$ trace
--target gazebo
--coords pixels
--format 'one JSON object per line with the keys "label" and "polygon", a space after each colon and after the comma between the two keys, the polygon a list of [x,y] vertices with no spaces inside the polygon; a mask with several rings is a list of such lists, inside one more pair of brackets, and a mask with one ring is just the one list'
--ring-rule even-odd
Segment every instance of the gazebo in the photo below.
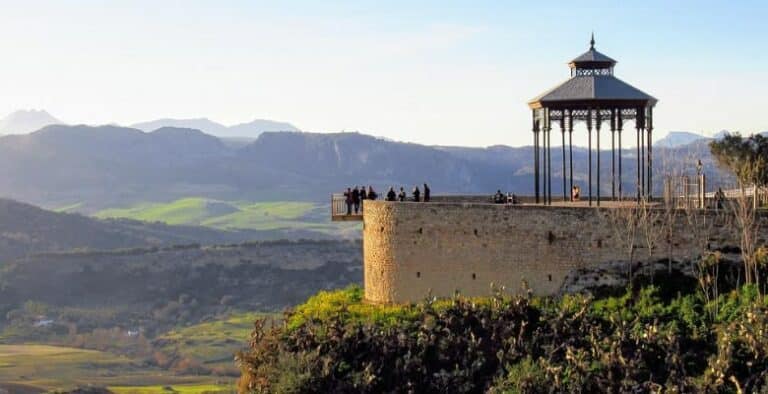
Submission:
{"label": "gazebo", "polygon": [[[528,105],[532,111],[534,146],[534,181],[536,203],[552,204],[551,133],[552,123],[559,123],[562,137],[562,185],[564,201],[573,200],[573,162],[572,134],[575,122],[582,121],[586,124],[589,144],[588,197],[590,207],[594,199],[600,205],[601,196],[600,155],[600,134],[603,123],[608,121],[611,133],[611,200],[624,198],[622,187],[622,132],[625,120],[634,120],[637,136],[637,150],[636,199],[652,198],[652,152],[653,108],[657,102],[655,98],[615,77],[614,68],[617,62],[596,50],[593,34],[589,50],[570,62],[570,79],[530,101]],[[597,157],[594,190],[597,196],[593,196],[593,129],[595,130]],[[616,151],[616,133],[618,132],[618,161]],[[566,132],[568,136],[568,155],[566,160]],[[566,161],[570,162],[566,173]]]}

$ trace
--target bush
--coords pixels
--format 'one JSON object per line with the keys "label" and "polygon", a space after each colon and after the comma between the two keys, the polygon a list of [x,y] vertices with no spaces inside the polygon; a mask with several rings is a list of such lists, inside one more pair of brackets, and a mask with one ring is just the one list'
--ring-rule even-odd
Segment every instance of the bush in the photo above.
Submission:
{"label": "bush", "polygon": [[700,294],[679,292],[675,297],[662,296],[658,286],[629,289],[621,296],[596,299],[578,294],[555,298],[496,297],[473,299],[458,296],[449,300],[428,300],[414,305],[380,306],[364,304],[362,290],[356,287],[320,293],[286,314],[284,326],[267,328],[264,321],[257,322],[248,350],[237,354],[241,371],[240,392],[344,392],[367,393],[391,392],[526,393],[553,392],[736,392],[739,388],[754,391],[766,385],[765,372],[768,368],[768,315],[764,306],[755,302],[756,289],[744,287],[719,298],[721,316],[713,317],[705,311],[707,307]]}

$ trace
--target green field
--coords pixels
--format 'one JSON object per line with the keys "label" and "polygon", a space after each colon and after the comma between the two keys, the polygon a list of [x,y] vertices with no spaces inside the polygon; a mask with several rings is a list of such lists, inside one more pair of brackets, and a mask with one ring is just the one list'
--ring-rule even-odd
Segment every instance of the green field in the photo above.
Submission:
{"label": "green field", "polygon": [[278,319],[281,315],[273,314],[249,313],[240,313],[221,320],[203,323],[171,331],[159,337],[158,342],[165,343],[161,349],[165,354],[176,354],[198,360],[208,367],[217,367],[230,370],[236,368],[233,361],[235,352],[246,346],[250,334],[254,327],[254,321],[260,318],[264,318],[273,320]]}
{"label": "green field", "polygon": [[196,394],[219,393],[235,393],[234,385],[206,384],[182,384],[180,385],[167,385],[145,386],[110,386],[107,388],[116,394],[167,394],[171,393],[176,394]]}
{"label": "green field", "polygon": [[331,232],[339,231],[339,227],[331,224],[328,218],[329,213],[326,206],[317,203],[289,201],[263,202],[241,201],[224,201],[195,197],[191,197],[164,203],[143,203],[128,207],[108,209],[97,212],[94,216],[100,218],[125,218],[153,222],[162,222],[172,225],[198,225],[224,230],[287,230],[298,229]]}
{"label": "green field", "polygon": [[[221,387],[220,391],[229,392],[234,381],[219,385],[214,377],[177,376],[156,368],[151,367],[132,359],[103,352],[65,347],[42,345],[0,345],[0,387],[12,387],[16,390],[30,393],[61,389],[68,389],[89,384],[97,386],[133,386],[137,383],[161,387],[171,385],[188,385],[193,388],[203,385]],[[150,393],[163,391],[139,391]],[[120,391],[126,393],[132,391]]]}
{"label": "green field", "polygon": [[227,393],[234,392],[235,381],[240,372],[234,361],[235,353],[247,346],[247,341],[257,319],[265,318],[277,322],[282,316],[278,314],[252,313],[237,313],[218,320],[177,328],[155,338],[153,353],[161,353],[172,359],[188,360],[209,370],[204,375],[174,373],[172,369],[165,369],[149,364],[143,359],[126,357],[107,352],[60,346],[40,344],[12,344],[0,345],[0,388],[13,392],[34,393],[72,388],[85,385],[104,386],[118,394],[147,394],[177,392],[194,394],[201,393]]}

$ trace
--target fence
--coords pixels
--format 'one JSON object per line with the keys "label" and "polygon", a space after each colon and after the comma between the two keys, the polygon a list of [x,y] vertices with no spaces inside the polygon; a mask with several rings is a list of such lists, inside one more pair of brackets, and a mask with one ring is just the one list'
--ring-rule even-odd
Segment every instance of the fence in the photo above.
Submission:
{"label": "fence", "polygon": [[342,193],[337,193],[331,195],[331,217],[332,221],[362,221],[362,204],[360,210],[356,214],[353,209],[349,213],[348,208],[346,201],[346,197]]}
{"label": "fence", "polygon": [[699,174],[695,176],[688,176],[686,175],[677,177],[667,176],[664,183],[664,198],[665,204],[670,204],[676,208],[694,208],[703,209],[707,207],[706,198],[706,178],[704,174]]}

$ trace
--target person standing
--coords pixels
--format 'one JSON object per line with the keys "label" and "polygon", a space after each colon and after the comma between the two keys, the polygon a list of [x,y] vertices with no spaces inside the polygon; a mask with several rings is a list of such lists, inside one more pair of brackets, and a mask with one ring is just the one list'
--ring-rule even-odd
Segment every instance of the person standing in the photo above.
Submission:
{"label": "person standing", "polygon": [[715,194],[716,208],[717,210],[723,209],[723,203],[725,199],[725,194],[722,189],[723,188],[718,188],[718,190]]}
{"label": "person standing", "polygon": [[351,213],[353,202],[352,192],[351,188],[347,188],[346,192],[344,192],[345,201],[347,208],[347,215],[351,215]]}
{"label": "person standing", "polygon": [[387,193],[386,197],[386,201],[388,201],[392,202],[396,201],[396,193],[393,187],[390,187],[389,191]]}
{"label": "person standing", "polygon": [[494,196],[494,203],[499,204],[504,203],[506,199],[504,195],[499,188]]}
{"label": "person standing", "polygon": [[376,200],[378,196],[378,195],[370,185],[369,184],[367,195],[369,200]]}
{"label": "person standing", "polygon": [[424,190],[423,189],[424,195],[424,202],[429,202],[431,198],[431,191],[426,182],[423,184]]}
{"label": "person standing", "polygon": [[400,191],[398,195],[398,198],[400,202],[404,202],[406,198],[406,194],[403,187],[400,187]]}
{"label": "person standing", "polygon": [[366,189],[364,186],[361,186],[360,191],[360,200],[363,201],[367,199],[368,199],[368,197]]}
{"label": "person standing", "polygon": [[354,207],[354,212],[356,215],[359,211],[360,205],[360,192],[357,186],[355,186],[355,187],[352,191],[352,199]]}
{"label": "person standing", "polygon": [[421,194],[418,186],[415,186],[412,193],[414,202],[419,202],[420,200],[420,196]]}

